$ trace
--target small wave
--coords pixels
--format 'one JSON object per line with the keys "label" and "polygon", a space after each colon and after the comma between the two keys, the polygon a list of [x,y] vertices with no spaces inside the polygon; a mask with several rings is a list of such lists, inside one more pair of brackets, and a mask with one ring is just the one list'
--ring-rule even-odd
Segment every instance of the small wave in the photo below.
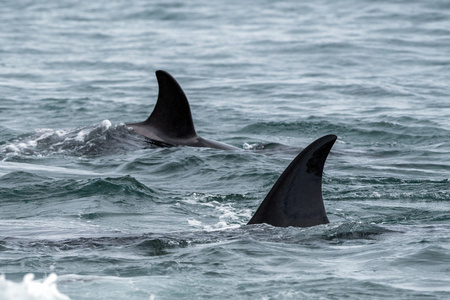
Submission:
{"label": "small wave", "polygon": [[450,179],[436,180],[408,179],[389,177],[350,177],[346,178],[339,178],[327,179],[331,182],[340,186],[339,193],[334,192],[329,192],[326,187],[324,191],[324,198],[335,201],[362,201],[383,199],[396,200],[400,200],[407,203],[410,202],[433,203],[444,202],[450,200],[449,185]]}
{"label": "small wave", "polygon": [[[431,139],[442,143],[448,135],[449,131],[439,125],[439,124],[418,118],[408,117],[403,117],[399,118],[384,116],[378,116],[377,120],[368,119],[366,120],[361,120],[357,123],[351,124],[345,121],[332,123],[325,119],[316,117],[305,120],[292,122],[259,122],[248,125],[242,128],[239,132],[246,135],[262,135],[279,136],[279,135],[296,137],[300,135],[316,136],[321,134],[334,133],[345,138],[352,136],[361,139],[361,135],[365,139],[369,138],[374,141],[381,144],[387,141],[408,142],[408,144],[417,145],[421,143],[429,144]],[[260,144],[247,144],[244,148],[251,149],[259,149]]]}
{"label": "small wave", "polygon": [[[75,197],[80,199],[95,196],[100,196],[103,198],[110,196],[120,196],[126,199],[125,204],[129,204],[136,199],[155,199],[155,192],[131,176],[85,179],[81,180],[69,179],[63,179],[57,180],[27,173],[15,173],[11,173],[1,177],[0,191],[3,195],[2,201],[33,201],[40,199],[68,199]],[[93,218],[100,216],[106,212],[96,212],[92,215],[81,215],[78,217]],[[115,204],[120,205],[124,203],[115,202]],[[11,186],[16,187],[11,190]]]}
{"label": "small wave", "polygon": [[125,196],[135,196],[147,198],[154,195],[154,191],[147,187],[143,184],[133,177],[129,176],[123,176],[124,177],[88,180],[84,185],[80,186],[76,193],[79,195],[88,195],[92,194],[113,195],[122,194]]}
{"label": "small wave", "polygon": [[243,148],[244,150],[255,151],[264,151],[265,154],[268,154],[281,152],[286,153],[291,152],[295,154],[299,153],[299,149],[295,147],[292,147],[278,143],[269,142],[267,143],[245,143],[243,144]]}
{"label": "small wave", "polygon": [[276,227],[266,224],[258,224],[242,227],[242,230],[248,230],[249,233],[248,238],[258,241],[269,241],[277,243],[290,244],[312,244],[321,243],[325,241],[335,244],[339,244],[349,240],[370,240],[374,236],[390,232],[392,231],[373,224],[361,222],[345,222],[347,223],[333,224],[327,224],[305,228],[293,227]]}
{"label": "small wave", "polygon": [[328,229],[323,233],[322,237],[326,240],[341,240],[364,239],[370,239],[372,236],[377,235],[384,233],[391,232],[390,230],[381,227],[374,224],[365,223],[361,222],[353,222],[349,223],[343,223]]}
{"label": "small wave", "polygon": [[53,273],[42,281],[38,280],[34,280],[34,274],[31,273],[24,276],[23,281],[20,283],[13,282],[6,279],[4,275],[0,275],[0,299],[7,300],[40,300],[44,299],[49,300],[71,300],[68,296],[59,292],[56,285],[57,275]]}
{"label": "small wave", "polygon": [[105,120],[98,124],[82,128],[65,130],[43,129],[37,129],[32,136],[16,139],[0,147],[0,155],[3,154],[5,158],[12,157],[33,156],[42,157],[57,154],[77,156],[88,155],[109,154],[138,149],[145,147],[145,140],[134,134],[131,134],[132,131],[124,124],[117,124],[113,125],[109,120]]}
{"label": "small wave", "polygon": [[408,266],[412,264],[418,264],[424,267],[432,267],[433,265],[438,266],[450,263],[450,255],[445,247],[436,245],[431,245],[424,247],[408,253],[406,256],[406,254],[402,257],[397,258],[395,262],[392,262],[393,265],[403,265]]}
{"label": "small wave", "polygon": [[282,131],[285,135],[290,132],[294,132],[297,134],[299,133],[297,132],[310,131],[313,129],[317,129],[318,127],[322,127],[326,125],[330,125],[330,123],[320,122],[321,123],[316,123],[304,121],[297,122],[259,122],[252,124],[248,125],[241,129],[240,133],[249,134],[266,134],[271,135],[278,134]]}
{"label": "small wave", "polygon": [[150,256],[157,256],[169,254],[169,249],[179,248],[183,248],[187,247],[190,243],[190,241],[181,239],[160,238],[156,239],[147,239],[143,241],[136,245],[136,248],[140,250],[145,252],[145,255]]}

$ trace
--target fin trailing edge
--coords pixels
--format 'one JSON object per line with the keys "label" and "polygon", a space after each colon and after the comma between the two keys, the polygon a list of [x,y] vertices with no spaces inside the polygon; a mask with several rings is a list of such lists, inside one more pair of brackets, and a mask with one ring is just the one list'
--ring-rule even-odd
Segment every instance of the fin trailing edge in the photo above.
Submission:
{"label": "fin trailing edge", "polygon": [[316,140],[303,150],[291,163],[282,174],[261,204],[251,219],[247,224],[254,224],[265,223],[280,227],[286,227],[290,226],[299,227],[307,227],[329,223],[324,206],[322,195],[322,175],[325,162],[329,153],[337,138],[335,135],[327,135]]}

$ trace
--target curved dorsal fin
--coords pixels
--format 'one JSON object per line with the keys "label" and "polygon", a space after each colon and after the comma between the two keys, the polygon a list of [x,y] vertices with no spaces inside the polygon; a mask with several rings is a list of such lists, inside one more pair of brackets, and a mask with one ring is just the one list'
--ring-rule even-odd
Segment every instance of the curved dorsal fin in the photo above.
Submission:
{"label": "curved dorsal fin", "polygon": [[194,126],[188,101],[184,92],[175,79],[168,73],[161,70],[156,71],[156,75],[159,87],[159,92],[157,102],[153,111],[149,118],[142,124],[152,127],[168,137],[179,138],[191,138],[197,136]]}
{"label": "curved dorsal fin", "polygon": [[322,173],[327,156],[337,138],[335,135],[327,135],[316,140],[303,150],[293,161],[282,174],[270,191],[248,224],[254,224],[265,223],[280,227],[286,227],[290,226],[299,227],[307,227],[329,223],[324,206],[322,195]]}

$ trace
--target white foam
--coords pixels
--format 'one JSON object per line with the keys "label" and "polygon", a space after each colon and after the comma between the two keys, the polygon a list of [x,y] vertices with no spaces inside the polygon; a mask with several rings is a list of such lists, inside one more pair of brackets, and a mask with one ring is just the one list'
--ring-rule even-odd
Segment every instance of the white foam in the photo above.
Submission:
{"label": "white foam", "polygon": [[219,212],[219,220],[216,224],[210,225],[205,224],[201,221],[192,218],[187,220],[189,225],[193,227],[202,228],[207,231],[213,231],[227,229],[234,229],[238,228],[244,224],[241,220],[246,220],[250,218],[251,214],[251,210],[247,209],[235,208],[229,203],[221,203],[217,201],[212,201],[208,202],[208,199],[216,196],[212,194],[193,193],[188,199],[183,200],[184,203],[191,205],[198,205],[210,207]]}
{"label": "white foam", "polygon": [[29,274],[25,275],[22,282],[18,283],[7,280],[4,275],[0,275],[0,299],[5,300],[70,300],[69,297],[59,292],[56,285],[57,275],[53,273],[43,280],[34,280],[34,274]]}
{"label": "white foam", "polygon": [[198,220],[194,219],[188,219],[188,223],[190,226],[197,227],[202,227],[202,222]]}
{"label": "white foam", "polygon": [[33,171],[34,172],[38,171],[44,174],[48,173],[54,175],[55,173],[62,174],[81,175],[88,176],[96,176],[108,174],[109,173],[98,173],[86,170],[66,168],[64,167],[55,167],[51,166],[34,164],[10,162],[2,161],[1,163],[0,176],[4,175],[10,172],[17,171],[29,172]]}
{"label": "white foam", "polygon": [[86,139],[86,137],[88,137],[90,132],[92,131],[87,129],[82,129],[84,130],[79,131],[75,138],[76,141],[84,143]]}
{"label": "white foam", "polygon": [[257,150],[264,148],[264,146],[263,145],[254,143],[255,144],[244,143],[243,145],[243,149],[246,150]]}
{"label": "white foam", "polygon": [[112,125],[112,124],[109,120],[105,119],[107,120],[103,120],[101,123],[101,125],[105,131],[106,130],[109,129]]}

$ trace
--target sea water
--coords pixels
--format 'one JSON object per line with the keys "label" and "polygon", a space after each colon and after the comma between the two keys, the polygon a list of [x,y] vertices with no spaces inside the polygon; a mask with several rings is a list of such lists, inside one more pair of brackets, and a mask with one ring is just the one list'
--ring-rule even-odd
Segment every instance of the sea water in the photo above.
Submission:
{"label": "sea water", "polygon": [[[386,299],[449,299],[450,291],[450,4],[447,0],[425,1],[203,1],[47,1],[5,0],[0,7],[0,299]],[[297,154],[312,141],[328,133],[339,136],[326,162],[323,181],[324,202],[331,223],[309,228],[277,228],[266,225],[245,225],[281,173]],[[164,69],[175,77],[188,95],[196,129],[201,136],[242,148],[242,152],[200,148],[152,148],[124,124],[145,120],[153,109],[158,92],[154,71]]]}

